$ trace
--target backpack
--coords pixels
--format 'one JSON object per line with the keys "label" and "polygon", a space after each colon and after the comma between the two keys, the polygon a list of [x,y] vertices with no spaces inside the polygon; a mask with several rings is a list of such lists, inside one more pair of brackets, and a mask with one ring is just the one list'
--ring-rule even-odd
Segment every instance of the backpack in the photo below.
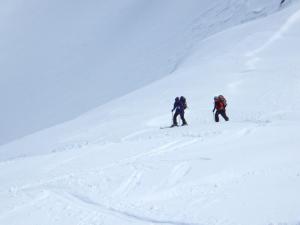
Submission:
{"label": "backpack", "polygon": [[219,95],[218,98],[224,105],[224,109],[227,105],[227,101],[223,95]]}
{"label": "backpack", "polygon": [[186,98],[182,96],[181,97],[180,99],[183,105],[184,111],[187,107],[188,109]]}

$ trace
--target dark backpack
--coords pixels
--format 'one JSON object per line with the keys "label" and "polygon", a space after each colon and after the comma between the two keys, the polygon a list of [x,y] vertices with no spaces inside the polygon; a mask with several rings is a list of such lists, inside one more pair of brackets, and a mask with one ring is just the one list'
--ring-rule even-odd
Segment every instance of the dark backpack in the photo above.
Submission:
{"label": "dark backpack", "polygon": [[186,98],[182,96],[181,97],[180,99],[183,105],[183,108],[186,109],[188,108]]}

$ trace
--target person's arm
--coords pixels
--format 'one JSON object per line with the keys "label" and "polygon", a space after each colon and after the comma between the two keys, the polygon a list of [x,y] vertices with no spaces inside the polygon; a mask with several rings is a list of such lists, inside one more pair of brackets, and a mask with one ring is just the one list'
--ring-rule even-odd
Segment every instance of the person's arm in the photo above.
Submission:
{"label": "person's arm", "polygon": [[214,105],[214,108],[212,112],[214,113],[216,109],[216,102]]}
{"label": "person's arm", "polygon": [[173,112],[176,108],[176,103],[174,103],[174,105],[172,111]]}

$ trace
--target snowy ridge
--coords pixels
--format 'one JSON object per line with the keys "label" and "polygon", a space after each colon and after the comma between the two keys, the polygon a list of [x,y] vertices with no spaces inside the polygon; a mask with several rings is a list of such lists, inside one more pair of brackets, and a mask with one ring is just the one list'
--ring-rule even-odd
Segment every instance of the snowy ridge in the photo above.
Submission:
{"label": "snowy ridge", "polygon": [[[74,120],[0,147],[0,199],[0,224],[21,225],[28,224],[59,225],[76,224],[81,225],[116,224],[129,225],[152,224],[191,225],[298,225],[300,221],[299,213],[300,165],[299,148],[300,144],[298,131],[300,123],[300,66],[298,62],[300,49],[299,41],[300,29],[300,4],[296,1],[292,6],[267,17],[223,31],[196,44],[190,50],[189,55],[171,75],[87,113]],[[173,98],[179,95],[187,96],[189,108],[186,114],[189,126],[170,129],[159,129],[170,124]],[[212,97],[217,94],[223,94],[227,97],[230,122],[214,124],[212,114]]]}
{"label": "snowy ridge", "polygon": [[[75,2],[68,0],[63,2],[56,0],[49,1],[29,0],[5,0],[0,3],[0,30],[2,34],[0,45],[0,100],[2,107],[0,121],[0,145],[12,140],[74,118],[89,110],[118,97],[122,96],[170,74],[177,69],[189,54],[194,45],[201,40],[225,29],[256,18],[266,16],[277,11],[280,3],[276,0],[253,0],[249,1],[231,0],[217,0],[213,1],[205,0],[189,0],[185,1],[177,0],[154,1],[138,0],[112,0],[108,2],[93,0],[88,2],[80,0]],[[287,6],[292,1],[286,1]]]}

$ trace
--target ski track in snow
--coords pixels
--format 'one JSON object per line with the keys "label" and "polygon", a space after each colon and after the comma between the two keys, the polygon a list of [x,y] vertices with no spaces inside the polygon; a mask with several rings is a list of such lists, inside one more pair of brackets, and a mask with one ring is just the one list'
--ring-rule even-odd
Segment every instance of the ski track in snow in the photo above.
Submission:
{"label": "ski track in snow", "polygon": [[[31,183],[27,185],[23,185],[22,187],[15,187],[13,188],[17,191],[30,189],[45,185],[45,184],[49,184],[60,181],[69,179],[70,178],[77,175],[82,175],[90,173],[98,173],[102,171],[102,172],[113,168],[114,167],[120,167],[128,165],[132,165],[136,163],[139,159],[140,160],[158,156],[175,151],[195,143],[199,140],[196,139],[191,139],[193,140],[174,141],[150,150],[146,152],[142,153],[126,158],[117,161],[96,169],[94,169],[91,171],[80,173],[65,174],[62,176],[57,176],[51,179],[48,178],[35,183]],[[64,161],[62,163],[66,163],[73,160],[74,159],[68,159]],[[132,176],[135,177],[137,176]]]}
{"label": "ski track in snow", "polygon": [[88,210],[94,212],[100,212],[106,215],[109,215],[113,217],[120,217],[120,219],[122,219],[139,222],[139,223],[154,224],[159,224],[180,225],[201,225],[197,223],[190,223],[178,221],[166,220],[161,220],[139,215],[121,210],[113,208],[112,207],[103,205],[99,203],[95,202],[87,197],[79,195],[66,192],[63,192],[51,191],[51,194],[60,199],[64,201],[70,202],[72,205],[76,205],[84,210]]}
{"label": "ski track in snow", "polygon": [[126,141],[135,140],[137,139],[135,138],[143,134],[148,132],[150,130],[144,129],[146,130],[140,130],[124,137],[122,138],[121,139],[122,142]]}
{"label": "ski track in snow", "polygon": [[173,186],[180,182],[180,180],[184,178],[189,172],[191,170],[191,166],[187,162],[184,162],[177,164],[173,169],[170,176],[169,177],[167,181],[167,185],[169,186]]}
{"label": "ski track in snow", "polygon": [[[78,177],[84,177],[89,174],[105,173],[113,168],[131,167],[134,170],[128,178],[125,178],[118,188],[114,192],[114,197],[121,199],[126,199],[129,194],[134,191],[140,182],[144,172],[143,163],[154,157],[159,157],[166,154],[181,150],[200,141],[204,141],[193,135],[184,135],[181,139],[169,142],[139,154],[134,155],[100,167],[81,173],[66,174],[49,179],[41,180],[36,183],[32,183],[19,187],[14,187],[15,193],[31,193],[40,192],[40,190],[44,190],[43,192],[48,194],[41,195],[37,195],[30,203],[22,205],[11,211],[2,214],[0,218],[4,218],[18,212],[27,207],[32,207],[44,200],[50,195],[54,195],[59,198],[76,205],[86,210],[87,206],[91,212],[96,212],[100,210],[104,215],[109,215],[113,217],[120,217],[125,219],[148,224],[192,225],[197,223],[190,223],[167,220],[160,220],[145,216],[143,216],[114,208],[104,206],[93,201],[86,197],[79,195],[74,195],[66,192],[52,191],[50,187],[59,183]],[[184,158],[178,161],[165,159],[164,161],[176,163],[171,170],[166,181],[160,186],[170,188],[169,197],[175,197],[186,191],[187,187],[181,189],[180,187],[175,190],[175,186],[188,175],[191,169],[189,161]],[[214,195],[220,190],[213,187],[203,189],[203,199],[199,198],[195,203],[200,202],[204,205],[214,201]],[[231,138],[242,137],[261,127],[261,121],[250,125],[249,127],[235,130],[236,133]],[[131,142],[148,133],[151,135],[153,131],[142,130],[133,133],[123,138],[122,143]],[[74,159],[78,158],[82,153],[78,151],[73,158],[61,161],[57,165],[70,163]],[[227,185],[238,182],[245,177],[238,175],[236,181],[232,180],[226,180]],[[214,131],[208,131],[205,135],[201,135],[201,137],[218,136]],[[210,158],[204,157],[190,160],[211,160]],[[195,190],[191,185],[191,192],[195,191],[198,192],[198,186]],[[172,132],[186,132],[183,130],[172,130]],[[223,186],[226,184],[218,183],[217,186]],[[172,193],[172,189],[174,189],[174,193]]]}
{"label": "ski track in snow", "polygon": [[114,194],[115,196],[119,196],[126,197],[130,191],[134,191],[134,188],[139,184],[141,177],[143,173],[143,172],[134,171],[130,177],[125,180],[115,192]]}
{"label": "ski track in snow", "polygon": [[[34,206],[49,196],[49,193],[53,194],[49,187],[62,182],[70,180],[77,177],[79,178],[88,174],[93,174],[106,171],[116,167],[130,166],[134,165],[138,162],[169,153],[183,148],[195,143],[199,140],[197,139],[184,139],[177,141],[173,141],[155,148],[143,153],[137,154],[131,157],[125,158],[97,169],[90,170],[84,173],[70,174],[65,174],[62,176],[55,176],[54,178],[41,180],[35,183],[31,183],[18,187],[13,187],[13,191],[15,196],[26,193],[32,193],[33,196],[37,195],[37,197],[29,203],[24,204],[8,212],[3,212],[0,218],[4,218],[20,211],[23,209]],[[73,196],[72,200],[71,202],[82,203],[97,206],[97,211],[100,208],[106,213],[112,214],[116,216],[122,216],[128,219],[131,219],[145,223],[184,225],[191,223],[186,223],[163,220],[157,220],[133,214],[120,210],[113,209],[102,206],[87,200]],[[135,186],[139,184],[140,179],[143,174],[143,170],[140,170],[141,166],[137,168],[133,166],[134,170],[131,176],[125,179],[125,180],[115,192],[114,195],[124,199],[130,192],[134,191]],[[169,186],[173,181],[173,185],[180,180],[180,178],[186,175],[189,169],[186,164],[179,164],[173,171],[170,177]],[[75,155],[73,158],[61,161],[54,167],[71,162],[75,158],[79,157]],[[44,189],[43,193],[48,193],[41,196],[33,193],[38,193]],[[135,135],[129,135],[131,138],[138,134],[144,133],[142,132],[136,132]],[[66,199],[70,199],[70,194]],[[57,196],[63,196],[62,194]],[[80,154],[80,152],[76,154]]]}

